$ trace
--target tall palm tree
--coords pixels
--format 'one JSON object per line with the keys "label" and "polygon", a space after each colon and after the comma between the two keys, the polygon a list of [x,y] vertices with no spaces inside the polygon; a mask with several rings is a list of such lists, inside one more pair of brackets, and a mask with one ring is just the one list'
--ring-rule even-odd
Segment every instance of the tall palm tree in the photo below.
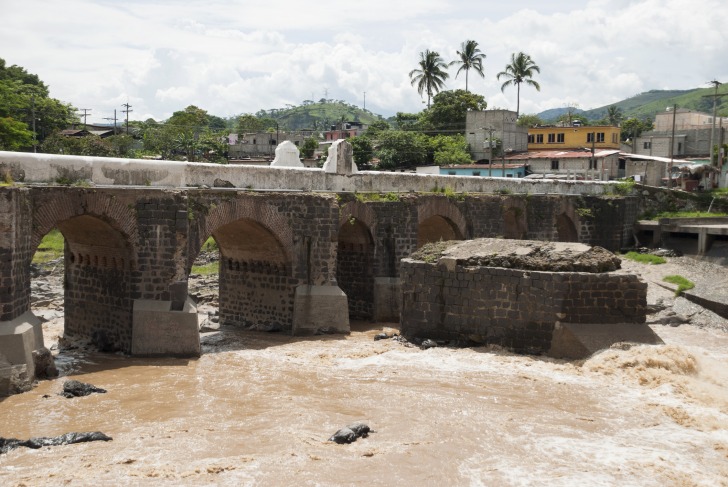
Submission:
{"label": "tall palm tree", "polygon": [[615,105],[608,106],[607,117],[608,123],[613,126],[619,126],[619,125],[623,118],[623,114],[621,109]]}
{"label": "tall palm tree", "polygon": [[426,50],[420,53],[419,69],[412,70],[409,74],[413,87],[417,82],[417,89],[420,96],[426,91],[428,99],[427,106],[430,109],[430,101],[433,95],[439,92],[445,85],[444,81],[450,76],[446,71],[447,66],[437,51]]}
{"label": "tall palm tree", "polygon": [[476,41],[472,40],[467,40],[461,44],[461,50],[456,51],[459,59],[457,59],[449,63],[449,66],[459,64],[460,67],[455,75],[456,79],[460,72],[464,70],[466,74],[466,93],[468,90],[468,78],[469,70],[472,69],[482,77],[484,77],[483,68],[483,61],[487,56],[481,52]]}
{"label": "tall palm tree", "polygon": [[508,80],[503,83],[501,88],[502,92],[508,86],[517,85],[517,117],[520,112],[520,84],[523,83],[533,86],[540,92],[540,85],[532,79],[534,72],[540,73],[540,68],[534,62],[529,55],[519,51],[518,55],[513,52],[510,64],[506,65],[505,70],[497,74],[497,79],[504,77]]}

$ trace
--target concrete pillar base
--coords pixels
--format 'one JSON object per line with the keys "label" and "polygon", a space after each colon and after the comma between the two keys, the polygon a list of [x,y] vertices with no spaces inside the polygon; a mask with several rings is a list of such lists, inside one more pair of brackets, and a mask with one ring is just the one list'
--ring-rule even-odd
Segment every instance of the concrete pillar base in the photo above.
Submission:
{"label": "concrete pillar base", "polygon": [[400,317],[401,282],[399,278],[389,277],[376,277],[374,281],[373,318],[374,322],[390,322],[399,323]]}
{"label": "concrete pillar base", "polygon": [[188,297],[181,311],[172,310],[172,301],[134,300],[133,313],[132,345],[131,350],[132,355],[151,356],[199,356],[201,352],[197,308]]}
{"label": "concrete pillar base", "polygon": [[619,342],[628,342],[646,344],[663,344],[662,339],[645,323],[593,324],[569,323],[562,323],[557,325],[553,332],[551,346],[548,355],[556,358],[579,359],[587,358],[600,350],[608,348]]}
{"label": "concrete pillar base", "polygon": [[0,397],[29,389],[34,379],[35,365],[32,352],[45,346],[44,345],[41,320],[30,311],[10,321],[0,322]]}
{"label": "concrete pillar base", "polygon": [[347,295],[337,286],[325,286],[301,285],[296,288],[294,300],[293,326],[292,331],[293,335],[311,335],[321,333],[350,333],[350,327]]}

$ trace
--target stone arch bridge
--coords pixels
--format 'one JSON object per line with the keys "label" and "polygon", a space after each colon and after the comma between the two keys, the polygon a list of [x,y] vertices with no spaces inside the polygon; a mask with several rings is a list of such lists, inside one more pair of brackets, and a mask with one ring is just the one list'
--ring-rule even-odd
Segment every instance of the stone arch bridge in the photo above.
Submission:
{"label": "stone arch bridge", "polygon": [[[615,250],[631,239],[631,226],[637,213],[637,200],[629,197],[604,197],[599,194],[579,194],[572,185],[564,193],[501,192],[446,193],[422,191],[361,193],[314,187],[309,189],[231,187],[175,187],[159,185],[68,185],[36,184],[27,177],[25,183],[0,187],[0,352],[10,364],[32,364],[29,354],[43,344],[40,323],[30,309],[30,264],[42,237],[56,227],[65,237],[64,265],[65,333],[102,341],[109,348],[140,355],[196,355],[200,353],[198,326],[194,304],[187,298],[187,283],[191,267],[207,237],[214,237],[220,248],[219,312],[222,325],[274,324],[292,334],[309,334],[322,330],[348,332],[350,318],[382,321],[399,319],[399,261],[428,241],[486,237],[583,242]],[[0,167],[32,174],[32,166],[10,163],[0,152]],[[335,187],[353,175],[332,175],[327,184]],[[445,187],[447,179],[434,179],[435,186]],[[79,163],[72,159],[52,159],[61,163]]]}

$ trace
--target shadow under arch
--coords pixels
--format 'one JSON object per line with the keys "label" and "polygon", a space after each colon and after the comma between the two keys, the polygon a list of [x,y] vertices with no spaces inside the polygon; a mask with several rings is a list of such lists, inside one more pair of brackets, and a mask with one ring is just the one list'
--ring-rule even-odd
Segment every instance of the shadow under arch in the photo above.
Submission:
{"label": "shadow under arch", "polygon": [[449,199],[441,197],[429,198],[421,202],[418,206],[418,221],[417,248],[422,247],[426,243],[449,240],[462,240],[467,238],[467,223],[464,217],[460,211]]}
{"label": "shadow under arch", "polygon": [[336,276],[339,287],[343,290],[347,297],[350,319],[373,319],[374,283],[374,241],[369,228],[361,221],[352,216],[341,224],[338,235]]}
{"label": "shadow under arch", "polygon": [[578,242],[578,233],[573,220],[565,213],[562,213],[556,216],[556,228],[558,241],[563,242]]}
{"label": "shadow under arch", "polygon": [[59,222],[57,226],[64,238],[64,334],[88,338],[102,351],[131,351],[133,314],[132,281],[136,266],[132,243],[124,232],[101,217],[86,214],[72,217]]}
{"label": "shadow under arch", "polygon": [[263,326],[272,326],[288,330],[292,328],[295,289],[299,282],[293,277],[292,262],[285,245],[273,231],[258,220],[247,218],[240,218],[215,228],[210,234],[217,243],[220,255],[219,280],[219,324],[238,327]]}

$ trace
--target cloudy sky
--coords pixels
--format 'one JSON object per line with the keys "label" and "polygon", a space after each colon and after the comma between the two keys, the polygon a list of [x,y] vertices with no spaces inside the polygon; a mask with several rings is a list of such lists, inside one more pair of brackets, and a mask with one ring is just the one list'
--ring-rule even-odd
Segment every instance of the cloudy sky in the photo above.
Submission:
{"label": "cloudy sky", "polygon": [[[542,72],[534,78],[541,84],[541,91],[522,86],[521,113],[533,113],[574,104],[583,109],[600,107],[651,89],[689,89],[706,86],[711,79],[728,82],[728,10],[723,0],[545,0],[477,1],[431,0],[403,1],[385,0],[345,1],[233,0],[178,1],[164,0],[0,0],[0,57],[37,75],[50,86],[51,96],[92,111],[89,121],[102,121],[125,103],[132,104],[131,119],[163,119],[191,104],[223,117],[297,104],[306,99],[334,98],[362,106],[387,117],[398,111],[419,112],[424,106],[422,100],[407,75],[416,66],[421,50],[437,50],[447,62],[454,59],[462,41],[475,39],[487,57],[484,63],[485,78],[470,76],[469,89],[485,96],[490,108],[516,108],[516,88],[501,92],[496,76],[507,64],[513,51],[529,53]],[[456,66],[451,68],[447,89],[464,88],[464,73],[455,79]]]}

